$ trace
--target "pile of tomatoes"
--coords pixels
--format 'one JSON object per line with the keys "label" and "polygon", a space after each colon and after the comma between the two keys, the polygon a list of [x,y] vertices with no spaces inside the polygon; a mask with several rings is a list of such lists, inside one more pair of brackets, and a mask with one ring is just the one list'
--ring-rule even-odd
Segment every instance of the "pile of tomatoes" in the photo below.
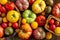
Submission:
{"label": "pile of tomatoes", "polygon": [[0,38],[5,37],[3,36],[8,36],[13,34],[15,29],[17,29],[19,26],[18,27],[19,23],[18,25],[19,15],[19,11],[18,13],[15,9],[14,11],[15,7],[15,6],[14,2],[8,2],[8,0],[0,0]]}
{"label": "pile of tomatoes", "polygon": [[[60,3],[58,3],[54,5],[53,6],[54,2],[53,0],[22,0],[24,1],[20,0],[15,0],[15,2],[8,2],[8,0],[1,0],[0,3],[0,16],[1,14],[0,21],[0,37],[4,37],[2,36],[7,35],[8,36],[13,34],[14,30],[19,28],[19,31],[17,33],[18,37],[22,39],[23,40],[29,40],[29,39],[32,35],[32,39],[33,38],[36,40],[41,40],[45,38],[47,39],[51,39],[52,37],[52,33],[48,32],[45,31],[44,27],[46,23],[47,17],[50,15],[52,15],[58,18],[60,18]],[[54,19],[50,19],[48,23],[49,27],[47,28],[57,34],[60,34],[60,22]],[[19,17],[19,12],[18,12],[14,9],[15,7],[16,5],[17,7],[20,11],[20,12],[22,15],[21,14],[22,19],[20,29],[18,25],[20,24],[18,24],[19,20],[20,16]]]}

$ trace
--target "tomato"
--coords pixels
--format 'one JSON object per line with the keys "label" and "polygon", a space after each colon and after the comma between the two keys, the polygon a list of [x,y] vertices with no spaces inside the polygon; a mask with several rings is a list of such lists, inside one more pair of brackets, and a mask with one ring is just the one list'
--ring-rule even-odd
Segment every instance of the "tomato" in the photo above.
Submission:
{"label": "tomato", "polygon": [[60,3],[58,3],[53,6],[52,14],[57,17],[60,17]]}
{"label": "tomato", "polygon": [[5,28],[7,27],[7,23],[2,23],[2,27]]}
{"label": "tomato", "polygon": [[18,23],[13,23],[13,28],[16,29],[18,28]]}
{"label": "tomato", "polygon": [[26,19],[22,19],[22,24],[26,24]]}
{"label": "tomato", "polygon": [[0,10],[2,13],[6,13],[7,12],[5,6],[4,8],[1,4],[0,6]]}
{"label": "tomato", "polygon": [[4,17],[3,20],[3,22],[8,22],[6,17]]}
{"label": "tomato", "polygon": [[0,4],[5,5],[8,1],[9,0],[0,0]]}
{"label": "tomato", "polygon": [[53,33],[47,32],[46,35],[46,39],[51,39],[53,35],[51,34]]}
{"label": "tomato", "polygon": [[30,5],[32,5],[35,1],[36,0],[29,0]]}
{"label": "tomato", "polygon": [[52,31],[54,31],[56,27],[54,24],[53,24],[49,26],[49,29]]}
{"label": "tomato", "polygon": [[12,23],[9,22],[8,25],[10,28],[12,25]]}
{"label": "tomato", "polygon": [[29,37],[30,37],[32,33],[32,29],[29,24],[25,23],[27,24],[22,25],[21,29],[18,33],[18,37],[24,39],[29,39]]}
{"label": "tomato", "polygon": [[15,11],[16,10],[12,10],[8,12],[7,15],[7,19],[8,21],[13,23],[18,21],[19,19],[19,12]]}
{"label": "tomato", "polygon": [[4,30],[0,25],[0,38],[4,36]]}
{"label": "tomato", "polygon": [[44,26],[46,21],[46,18],[43,16],[41,15],[37,17],[36,20],[38,24],[38,26]]}
{"label": "tomato", "polygon": [[49,23],[52,24],[54,24],[54,19],[50,19]]}
{"label": "tomato", "polygon": [[57,27],[60,27],[60,22],[58,21],[56,21],[55,24]]}
{"label": "tomato", "polygon": [[57,34],[60,34],[60,27],[56,27],[54,31],[56,35]]}
{"label": "tomato", "polygon": [[12,35],[14,31],[12,27],[7,27],[5,30],[5,35],[10,36],[8,35]]}
{"label": "tomato", "polygon": [[31,25],[32,29],[37,29],[38,27],[38,23],[36,22],[32,22]]}
{"label": "tomato", "polygon": [[5,6],[7,10],[13,10],[15,6],[13,2],[10,2],[5,5]]}

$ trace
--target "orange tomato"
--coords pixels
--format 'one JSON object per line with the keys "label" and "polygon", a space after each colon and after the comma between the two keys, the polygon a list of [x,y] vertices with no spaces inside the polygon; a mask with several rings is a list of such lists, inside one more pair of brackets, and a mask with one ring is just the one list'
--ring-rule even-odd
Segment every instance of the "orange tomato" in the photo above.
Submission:
{"label": "orange tomato", "polygon": [[4,30],[0,25],[0,38],[4,36]]}

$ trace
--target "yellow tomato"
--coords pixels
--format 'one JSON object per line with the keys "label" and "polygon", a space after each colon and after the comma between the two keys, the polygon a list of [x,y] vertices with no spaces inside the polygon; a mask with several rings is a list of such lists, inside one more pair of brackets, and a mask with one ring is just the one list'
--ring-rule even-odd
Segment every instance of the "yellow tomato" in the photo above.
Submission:
{"label": "yellow tomato", "polygon": [[55,31],[56,34],[60,34],[60,27],[56,27],[54,31]]}
{"label": "yellow tomato", "polygon": [[7,0],[0,0],[0,2],[3,6],[4,5],[9,1]]}
{"label": "yellow tomato", "polygon": [[13,10],[12,10],[8,12],[7,15],[7,19],[8,21],[13,23],[18,21],[19,19],[19,13],[17,11]]}
{"label": "yellow tomato", "polygon": [[10,28],[12,25],[12,23],[7,24],[9,25]]}
{"label": "yellow tomato", "polygon": [[5,16],[3,19],[3,22],[7,22],[7,18]]}
{"label": "yellow tomato", "polygon": [[46,6],[45,2],[42,0],[37,0],[33,3],[32,7],[32,11],[33,11],[37,14],[38,14],[44,11]]}
{"label": "yellow tomato", "polygon": [[31,25],[32,28],[35,29],[38,27],[38,23],[36,22],[32,22]]}
{"label": "yellow tomato", "polygon": [[22,19],[22,24],[26,24],[26,19]]}
{"label": "yellow tomato", "polygon": [[46,34],[46,39],[51,39],[52,37],[52,33],[48,32]]}

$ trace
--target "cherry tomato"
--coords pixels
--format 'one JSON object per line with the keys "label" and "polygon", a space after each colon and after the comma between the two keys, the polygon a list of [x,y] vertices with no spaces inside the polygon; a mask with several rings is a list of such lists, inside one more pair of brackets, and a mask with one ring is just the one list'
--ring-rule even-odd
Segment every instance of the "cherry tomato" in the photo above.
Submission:
{"label": "cherry tomato", "polygon": [[5,6],[4,8],[1,4],[0,6],[0,10],[2,13],[6,13],[7,12]]}
{"label": "cherry tomato", "polygon": [[35,1],[36,0],[29,0],[30,5],[32,5]]}
{"label": "cherry tomato", "polygon": [[49,23],[52,24],[54,24],[54,19],[50,19]]}
{"label": "cherry tomato", "polygon": [[53,24],[49,26],[49,29],[53,31],[55,30],[56,26]]}
{"label": "cherry tomato", "polygon": [[2,27],[5,28],[7,27],[7,23],[2,23]]}
{"label": "cherry tomato", "polygon": [[15,5],[14,4],[13,2],[10,2],[5,5],[5,6],[7,10],[13,10]]}
{"label": "cherry tomato", "polygon": [[18,28],[18,23],[13,23],[13,28],[16,29]]}
{"label": "cherry tomato", "polygon": [[56,21],[55,24],[57,27],[60,27],[60,22],[58,21]]}

